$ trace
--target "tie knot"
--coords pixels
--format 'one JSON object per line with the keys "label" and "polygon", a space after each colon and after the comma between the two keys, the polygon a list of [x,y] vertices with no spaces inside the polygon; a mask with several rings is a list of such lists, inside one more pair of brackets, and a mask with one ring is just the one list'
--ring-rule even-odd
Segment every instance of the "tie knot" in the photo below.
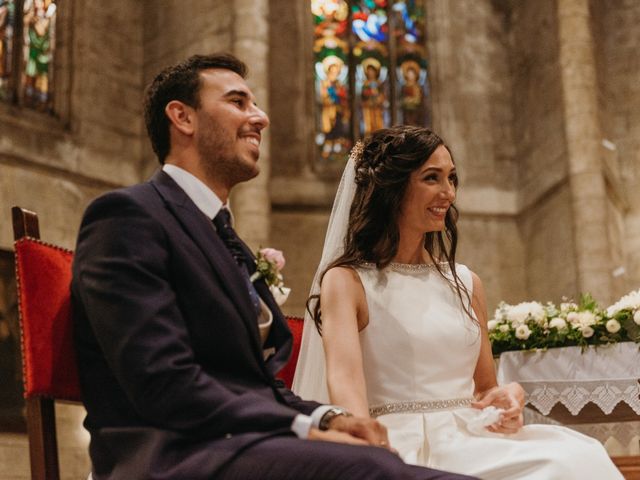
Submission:
{"label": "tie knot", "polygon": [[217,229],[220,230],[231,228],[231,218],[229,210],[225,208],[221,208],[220,210],[213,220],[213,222]]}
{"label": "tie knot", "polygon": [[234,230],[230,223],[230,213],[226,208],[222,208],[213,220],[215,226],[218,234],[229,251],[239,265],[244,265],[246,261],[246,256],[243,250],[242,243],[237,234]]}

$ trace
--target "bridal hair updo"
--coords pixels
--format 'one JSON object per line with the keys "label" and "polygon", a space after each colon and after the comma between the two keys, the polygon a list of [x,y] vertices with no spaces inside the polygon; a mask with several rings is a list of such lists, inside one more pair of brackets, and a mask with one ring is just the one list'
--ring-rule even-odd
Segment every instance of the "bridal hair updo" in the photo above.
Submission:
{"label": "bridal hair updo", "polygon": [[[379,270],[389,265],[397,253],[399,242],[398,219],[411,174],[425,163],[438,147],[442,145],[451,153],[440,137],[428,128],[411,126],[397,126],[376,131],[355,146],[352,152],[355,164],[355,178],[356,188],[349,215],[347,232],[344,242],[344,253],[336,259],[322,272],[320,283],[326,272],[335,267],[354,267],[363,263],[374,263]],[[448,280],[459,296],[463,309],[473,319],[467,303],[469,299],[468,292],[456,273],[455,256],[457,245],[457,227],[458,211],[452,204],[446,214],[444,231],[425,232],[424,245],[440,275]],[[317,329],[321,333],[320,295],[312,295],[307,302],[307,308],[315,322]],[[448,269],[452,274],[446,277],[443,268]]]}

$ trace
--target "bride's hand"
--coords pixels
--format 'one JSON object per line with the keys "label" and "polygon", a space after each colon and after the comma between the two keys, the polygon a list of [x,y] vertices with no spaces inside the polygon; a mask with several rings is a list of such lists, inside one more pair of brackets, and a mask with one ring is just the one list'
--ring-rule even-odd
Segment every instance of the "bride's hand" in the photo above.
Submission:
{"label": "bride's hand", "polygon": [[516,382],[505,385],[496,387],[482,393],[477,400],[471,404],[475,408],[482,409],[492,405],[503,410],[499,421],[487,427],[488,430],[497,433],[516,433],[523,425],[523,412],[525,401],[524,389]]}

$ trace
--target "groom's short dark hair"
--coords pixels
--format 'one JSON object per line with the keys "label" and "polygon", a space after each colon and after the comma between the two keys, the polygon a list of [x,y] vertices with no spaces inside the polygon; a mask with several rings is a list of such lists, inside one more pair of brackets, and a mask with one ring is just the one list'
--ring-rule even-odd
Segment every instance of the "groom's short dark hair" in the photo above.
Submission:
{"label": "groom's short dark hair", "polygon": [[194,55],[182,62],[163,69],[146,88],[144,102],[144,114],[146,126],[152,147],[158,158],[159,162],[163,164],[170,150],[169,120],[165,113],[166,105],[173,100],[178,100],[194,108],[200,108],[200,99],[199,95],[201,84],[200,71],[210,69],[224,69],[232,71],[245,78],[248,70],[247,65],[230,53],[215,53],[208,55]]}

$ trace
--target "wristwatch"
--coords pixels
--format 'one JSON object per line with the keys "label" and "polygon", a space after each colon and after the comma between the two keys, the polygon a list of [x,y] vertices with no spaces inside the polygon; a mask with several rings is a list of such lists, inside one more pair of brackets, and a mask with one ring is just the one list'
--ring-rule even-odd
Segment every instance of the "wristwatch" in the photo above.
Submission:
{"label": "wristwatch", "polygon": [[339,407],[332,407],[324,413],[319,422],[318,426],[319,430],[328,430],[330,423],[332,419],[338,416],[344,416],[349,417],[353,416],[351,413],[344,409]]}

